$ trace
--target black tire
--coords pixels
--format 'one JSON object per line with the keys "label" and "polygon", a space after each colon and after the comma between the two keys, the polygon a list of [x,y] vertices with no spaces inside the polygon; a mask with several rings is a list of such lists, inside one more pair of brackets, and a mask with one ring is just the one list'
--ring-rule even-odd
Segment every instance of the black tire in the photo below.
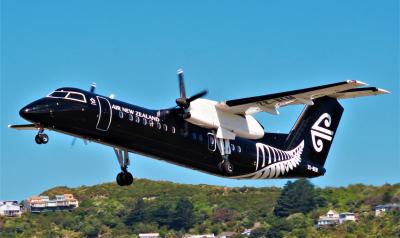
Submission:
{"label": "black tire", "polygon": [[217,168],[219,171],[220,172],[222,172],[220,173],[224,172],[223,165],[223,161],[222,161],[218,163]]}
{"label": "black tire", "polygon": [[120,186],[124,186],[125,184],[125,176],[123,172],[121,172],[117,175],[116,180],[117,184]]}
{"label": "black tire", "polygon": [[35,137],[35,142],[38,144],[42,144],[42,141],[40,137],[40,134],[37,134]]}
{"label": "black tire", "polygon": [[231,162],[229,161],[225,161],[223,164],[223,168],[226,174],[230,174],[229,175],[233,173],[234,169],[234,168]]}
{"label": "black tire", "polygon": [[130,185],[133,183],[133,177],[131,173],[130,172],[126,172],[128,173],[125,173],[125,185],[129,186]]}
{"label": "black tire", "polygon": [[48,135],[46,134],[39,134],[39,136],[41,140],[42,144],[47,144],[49,139]]}

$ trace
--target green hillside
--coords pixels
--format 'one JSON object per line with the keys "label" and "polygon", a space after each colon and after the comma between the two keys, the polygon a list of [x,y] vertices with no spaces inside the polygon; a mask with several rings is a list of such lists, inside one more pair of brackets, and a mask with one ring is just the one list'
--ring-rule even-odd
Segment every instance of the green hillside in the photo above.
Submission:
{"label": "green hillside", "polygon": [[[197,234],[211,233],[218,234],[224,231],[241,232],[248,227],[253,229],[253,237],[400,237],[400,214],[397,210],[375,218],[373,209],[376,205],[391,202],[400,202],[400,184],[386,185],[378,187],[359,184],[336,188],[315,188],[308,180],[300,180],[288,184],[283,188],[272,187],[258,188],[248,187],[232,188],[204,185],[187,185],[141,179],[137,179],[131,187],[120,187],[113,182],[94,186],[84,186],[77,188],[57,187],[42,193],[51,197],[56,194],[71,193],[80,201],[80,207],[70,212],[53,212],[38,214],[25,213],[19,218],[0,218],[0,237],[133,237],[140,232],[159,232],[162,236],[179,237],[186,233]],[[348,211],[356,213],[359,221],[346,223],[317,230],[314,225],[319,216],[325,214],[330,208],[340,212]]]}

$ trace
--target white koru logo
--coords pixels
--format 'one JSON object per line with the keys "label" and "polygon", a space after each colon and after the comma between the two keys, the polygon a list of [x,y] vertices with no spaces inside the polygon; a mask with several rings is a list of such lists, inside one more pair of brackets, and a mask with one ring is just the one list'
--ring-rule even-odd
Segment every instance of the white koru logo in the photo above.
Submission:
{"label": "white koru logo", "polygon": [[[321,152],[323,148],[323,141],[320,139],[324,139],[331,142],[334,132],[328,129],[331,125],[331,116],[327,113],[323,113],[313,125],[311,130],[311,134],[313,147],[314,148],[316,152]],[[323,122],[323,127],[319,125]]]}
{"label": "white koru logo", "polygon": [[94,98],[90,98],[90,101],[92,105],[96,105],[96,102]]}

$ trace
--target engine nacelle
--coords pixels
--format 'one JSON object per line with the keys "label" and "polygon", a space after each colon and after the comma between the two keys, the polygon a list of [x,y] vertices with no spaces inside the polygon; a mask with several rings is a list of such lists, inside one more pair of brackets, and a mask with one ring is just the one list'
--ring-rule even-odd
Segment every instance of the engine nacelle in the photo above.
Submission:
{"label": "engine nacelle", "polygon": [[240,137],[250,139],[261,139],[264,135],[264,129],[260,124],[253,116],[249,115],[238,115],[229,113],[221,110],[214,106],[218,103],[215,101],[204,99],[198,99],[190,103],[188,110],[191,116],[185,121],[201,126],[201,127],[217,129],[219,128],[227,130]]}

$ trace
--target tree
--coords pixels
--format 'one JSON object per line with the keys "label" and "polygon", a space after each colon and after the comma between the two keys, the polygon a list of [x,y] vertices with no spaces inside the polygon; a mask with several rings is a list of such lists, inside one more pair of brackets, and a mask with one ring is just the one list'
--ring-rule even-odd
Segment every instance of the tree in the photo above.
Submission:
{"label": "tree", "polygon": [[142,199],[138,199],[135,204],[133,209],[132,210],[127,216],[125,219],[124,223],[129,226],[133,225],[135,223],[139,222],[143,222],[145,218],[145,205],[143,200]]}
{"label": "tree", "polygon": [[282,192],[278,198],[277,203],[274,210],[274,215],[281,217],[286,217],[291,214],[300,212],[306,214],[320,204],[326,203],[325,201],[315,190],[314,185],[310,183],[307,179],[300,179],[293,182],[290,181],[286,183]]}
{"label": "tree", "polygon": [[170,225],[172,222],[173,211],[170,205],[165,203],[163,203],[152,212],[150,220],[155,221],[157,222],[160,227],[163,226]]}
{"label": "tree", "polygon": [[173,218],[173,221],[171,225],[171,228],[177,230],[185,229],[186,230],[192,226],[194,222],[194,218],[193,207],[192,203],[186,198],[181,198],[177,203]]}

